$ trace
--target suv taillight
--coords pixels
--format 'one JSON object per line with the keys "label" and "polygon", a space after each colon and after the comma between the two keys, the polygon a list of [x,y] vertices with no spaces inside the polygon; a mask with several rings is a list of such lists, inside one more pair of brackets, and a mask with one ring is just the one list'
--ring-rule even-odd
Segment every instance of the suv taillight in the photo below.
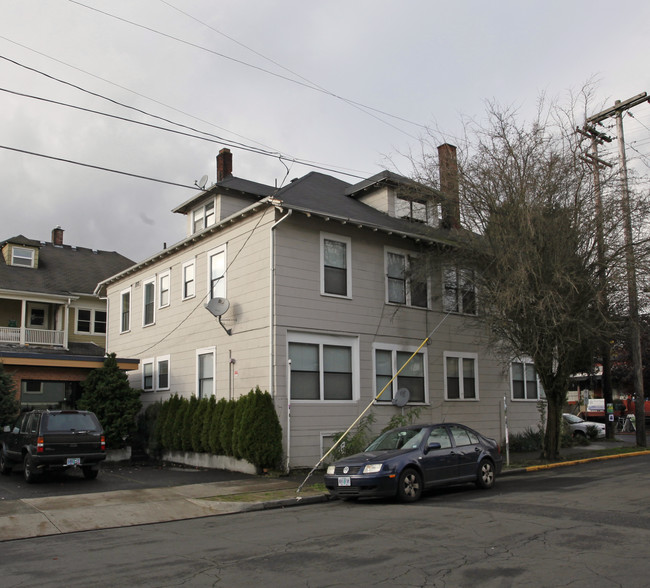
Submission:
{"label": "suv taillight", "polygon": [[38,437],[36,446],[37,448],[37,453],[43,453],[44,451],[44,441],[43,437]]}
{"label": "suv taillight", "polygon": [[101,450],[104,451],[105,451],[106,447],[105,438],[106,437],[102,435],[100,440]]}

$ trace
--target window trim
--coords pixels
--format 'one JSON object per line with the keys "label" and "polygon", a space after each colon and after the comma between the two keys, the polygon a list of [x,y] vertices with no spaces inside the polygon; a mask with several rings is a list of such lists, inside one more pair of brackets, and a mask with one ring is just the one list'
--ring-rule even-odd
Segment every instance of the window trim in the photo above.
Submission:
{"label": "window trim", "polygon": [[[171,302],[171,270],[167,270],[158,274],[158,292],[157,294],[158,308],[165,308],[170,306]],[[168,299],[166,303],[163,303],[162,296],[165,291],[167,292]],[[163,280],[166,278],[168,281],[167,288],[163,291]]]}
{"label": "window trim", "polygon": [[[324,296],[329,296],[339,298],[352,299],[352,241],[350,237],[338,235],[332,233],[320,232],[320,294]],[[343,295],[325,291],[325,240],[344,243],[346,248],[346,293]]]}
{"label": "window trim", "polygon": [[[454,402],[477,402],[481,399],[479,393],[480,387],[479,382],[478,353],[470,352],[444,351],[443,354],[443,369],[444,391],[444,397],[445,401]],[[475,397],[467,398],[464,397],[464,384],[462,376],[459,379],[459,398],[449,398],[448,389],[447,362],[448,358],[454,358],[458,360],[467,359],[472,359],[474,362],[474,377]]]}
{"label": "window trim", "polygon": [[[181,283],[181,300],[187,300],[196,297],[196,259],[191,260],[186,262],[182,264]],[[186,295],[187,288],[186,287],[189,282],[186,278],[186,270],[191,267],[193,272],[193,277],[191,281],[193,285],[193,291],[190,295]]]}
{"label": "window trim", "polygon": [[[15,267],[22,267],[35,268],[35,250],[31,248],[13,245],[11,249],[11,265]],[[17,259],[24,260],[29,263],[16,262]],[[26,255],[20,255],[24,253]]]}
{"label": "window trim", "polygon": [[[350,404],[358,401],[360,397],[360,367],[359,336],[352,336],[325,334],[310,332],[291,331],[287,333],[286,350],[288,377],[288,395],[291,403],[304,404]],[[324,390],[323,382],[324,376],[322,362],[319,363],[319,399],[291,399],[291,363],[289,357],[289,346],[292,343],[314,344],[319,346],[319,359],[323,356],[322,349],[323,345],[350,347],[351,351],[352,387],[352,399],[327,400],[323,398]]]}
{"label": "window trim", "polygon": [[[143,280],[142,285],[142,326],[147,327],[155,324],[156,320],[156,277],[152,277],[146,280]],[[147,300],[147,290],[148,286],[153,287],[151,305],[151,322],[146,322]]]}
{"label": "window trim", "polygon": [[[120,292],[120,333],[125,333],[130,332],[131,328],[131,319],[132,295],[132,291],[131,287],[125,289]],[[128,325],[124,329],[124,318],[125,314],[124,303],[124,296],[128,293],[129,302],[127,312],[126,311]]]}
{"label": "window trim", "polygon": [[[443,265],[442,270],[442,304],[444,312],[462,315],[473,316],[478,316],[478,300],[475,277],[476,271],[470,268],[462,267],[455,265]],[[474,298],[474,312],[467,312],[463,307],[463,297],[461,288],[460,277],[461,272],[471,272],[472,276],[472,290]],[[455,309],[449,309],[446,304],[447,298],[446,294],[447,290],[447,284],[446,275],[449,270],[453,270],[455,275],[455,293],[456,291]]]}
{"label": "window trim", "polygon": [[210,347],[202,348],[196,350],[195,358],[195,393],[197,399],[202,399],[200,381],[200,356],[211,354],[212,356],[212,368],[213,372],[212,377],[212,392],[211,396],[216,396],[217,391],[216,384],[216,349],[215,345]]}
{"label": "window trim", "polygon": [[[154,382],[156,391],[163,391],[170,390],[171,386],[171,366],[170,355],[165,355],[156,358],[155,365],[155,373]],[[167,386],[160,386],[160,364],[163,362],[167,362]]]}
{"label": "window trim", "polygon": [[[106,309],[98,309],[83,307],[76,307],[75,311],[74,333],[81,335],[106,336],[106,330],[108,327],[108,318]],[[86,311],[90,313],[89,326],[89,331],[79,330],[79,315],[80,311]],[[96,312],[102,312],[107,316],[103,322],[105,326],[105,331],[97,331],[96,328],[97,321],[96,316]]]}
{"label": "window trim", "polygon": [[[155,391],[156,379],[154,358],[146,358],[141,360],[141,384],[143,392],[151,392]],[[146,379],[145,366],[150,366],[151,370],[151,386],[146,388]]]}
{"label": "window trim", "polygon": [[[376,398],[381,390],[377,388],[377,374],[376,351],[391,351],[391,378],[393,378],[398,370],[403,366],[397,366],[397,356],[398,352],[409,353],[410,356],[419,348],[416,346],[411,346],[395,344],[375,343],[372,346],[373,391],[374,403],[379,406],[384,406],[392,403],[397,388],[399,376],[393,380],[389,389],[384,392],[379,400]],[[420,401],[412,401],[409,399],[408,405],[413,405],[420,406],[429,404],[428,350],[424,348],[418,352],[418,356],[422,356],[423,368],[424,400]],[[385,395],[390,391],[390,397]]]}
{"label": "window trim", "polygon": [[[227,275],[228,271],[227,254],[227,249],[225,244],[210,250],[207,254],[207,300],[208,302],[214,298],[218,297],[227,298]],[[223,296],[212,296],[213,291],[212,284],[212,257],[223,253],[224,257],[224,273],[219,279],[223,279],[223,286],[218,286],[223,288]]]}
{"label": "window trim", "polygon": [[[427,310],[431,310],[431,287],[430,278],[428,274],[425,280],[426,288],[426,306],[413,305],[412,300],[412,280],[409,274],[412,259],[417,259],[419,256],[417,252],[399,249],[391,247],[384,247],[384,269],[385,303],[390,305],[403,306],[416,309]],[[401,256],[405,259],[405,275],[404,279],[405,295],[405,303],[390,300],[388,264],[389,254]]]}
{"label": "window trim", "polygon": [[[205,201],[199,206],[195,207],[191,212],[191,217],[192,229],[191,234],[195,234],[200,232],[216,223],[216,198],[212,198]],[[197,221],[200,221],[201,226],[197,229]],[[209,209],[211,210],[211,214],[207,214]]]}
{"label": "window trim", "polygon": [[[514,402],[537,402],[546,400],[545,394],[543,389],[533,361],[529,358],[516,358],[511,361],[509,367],[510,399]],[[516,398],[514,395],[514,389],[513,366],[515,363],[524,365],[524,398]],[[534,399],[526,397],[526,389],[525,384],[527,381],[525,378],[526,366],[532,366],[535,372],[535,378],[537,395]]]}

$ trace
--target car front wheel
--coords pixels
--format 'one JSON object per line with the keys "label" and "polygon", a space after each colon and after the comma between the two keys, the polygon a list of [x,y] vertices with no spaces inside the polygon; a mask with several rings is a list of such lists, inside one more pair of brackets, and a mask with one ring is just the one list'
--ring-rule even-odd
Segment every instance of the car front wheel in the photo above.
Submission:
{"label": "car front wheel", "polygon": [[488,459],[484,459],[479,463],[479,467],[477,477],[477,481],[476,483],[479,488],[488,489],[493,487],[495,480],[495,473],[494,464]]}
{"label": "car front wheel", "polygon": [[422,491],[422,478],[420,473],[416,470],[412,468],[406,468],[401,474],[399,478],[397,494],[400,501],[405,502],[415,502],[421,497]]}

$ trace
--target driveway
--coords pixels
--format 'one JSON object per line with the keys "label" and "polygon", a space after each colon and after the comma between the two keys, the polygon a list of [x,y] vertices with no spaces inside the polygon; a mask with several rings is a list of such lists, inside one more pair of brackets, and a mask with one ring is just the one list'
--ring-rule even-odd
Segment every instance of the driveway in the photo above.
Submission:
{"label": "driveway", "polygon": [[63,496],[123,490],[133,490],[149,488],[159,488],[218,482],[243,481],[254,478],[255,476],[222,470],[200,469],[188,467],[181,467],[155,462],[125,463],[111,463],[103,462],[98,477],[94,480],[85,480],[80,470],[73,469],[68,471],[45,474],[36,484],[26,484],[21,471],[14,471],[10,476],[0,476],[0,500],[12,500]]}

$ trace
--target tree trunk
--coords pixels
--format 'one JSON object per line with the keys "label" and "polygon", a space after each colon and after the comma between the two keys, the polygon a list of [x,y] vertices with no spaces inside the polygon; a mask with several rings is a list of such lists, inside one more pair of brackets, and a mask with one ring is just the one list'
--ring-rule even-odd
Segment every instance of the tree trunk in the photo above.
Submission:
{"label": "tree trunk", "polygon": [[562,411],[565,395],[564,388],[559,394],[553,390],[547,390],[547,421],[544,439],[544,444],[540,458],[544,460],[554,460],[560,458],[560,438],[562,426]]}

